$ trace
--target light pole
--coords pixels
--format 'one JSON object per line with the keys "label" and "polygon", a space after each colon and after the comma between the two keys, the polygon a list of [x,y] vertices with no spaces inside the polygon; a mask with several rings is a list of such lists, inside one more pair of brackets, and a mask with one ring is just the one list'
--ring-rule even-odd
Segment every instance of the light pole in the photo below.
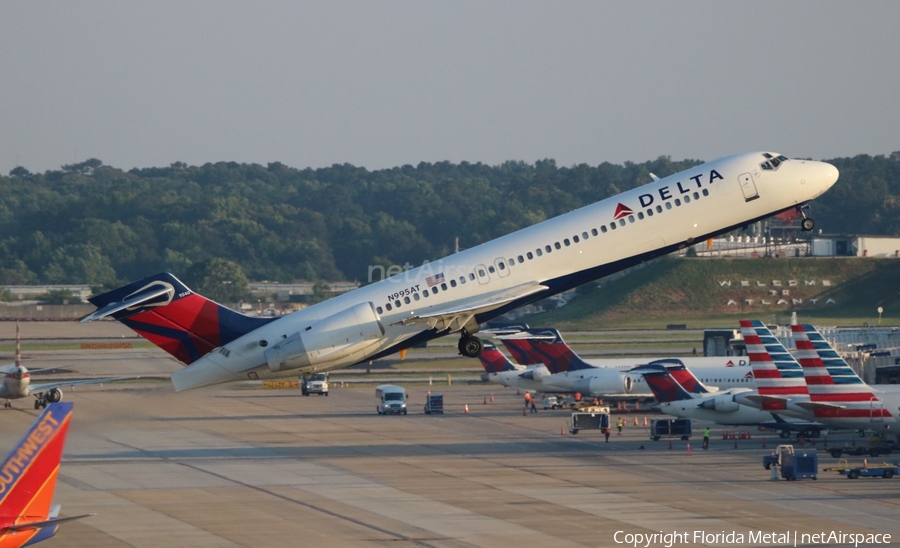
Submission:
{"label": "light pole", "polygon": [[877,309],[877,311],[879,315],[878,325],[880,326],[881,322],[881,318],[883,313],[883,307],[879,306]]}

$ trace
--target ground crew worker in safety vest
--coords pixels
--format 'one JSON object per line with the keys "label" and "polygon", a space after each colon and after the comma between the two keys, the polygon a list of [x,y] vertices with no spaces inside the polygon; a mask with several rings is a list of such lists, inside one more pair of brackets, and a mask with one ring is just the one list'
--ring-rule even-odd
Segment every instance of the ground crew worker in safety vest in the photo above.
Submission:
{"label": "ground crew worker in safety vest", "polygon": [[618,430],[618,434],[616,435],[621,435],[623,426],[624,426],[624,422],[621,417],[617,419],[617,421],[616,425]]}
{"label": "ground crew worker in safety vest", "polygon": [[703,448],[704,450],[708,449],[709,443],[710,430],[709,427],[706,427],[703,432]]}

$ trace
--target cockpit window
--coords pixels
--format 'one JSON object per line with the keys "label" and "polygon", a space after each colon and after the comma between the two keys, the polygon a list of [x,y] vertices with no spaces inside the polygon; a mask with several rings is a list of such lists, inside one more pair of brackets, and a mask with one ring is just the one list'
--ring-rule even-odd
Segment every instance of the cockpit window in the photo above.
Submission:
{"label": "cockpit window", "polygon": [[764,170],[777,170],[780,165],[784,162],[789,160],[785,155],[779,155],[775,156],[771,154],[767,153],[763,153],[763,156],[767,159],[759,165]]}

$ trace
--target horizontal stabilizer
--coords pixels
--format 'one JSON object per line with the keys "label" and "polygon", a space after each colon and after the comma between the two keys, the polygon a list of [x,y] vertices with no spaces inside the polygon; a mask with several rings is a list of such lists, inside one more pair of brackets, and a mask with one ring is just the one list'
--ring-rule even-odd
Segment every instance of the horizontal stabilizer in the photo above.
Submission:
{"label": "horizontal stabilizer", "polygon": [[116,302],[110,303],[87,315],[80,319],[79,322],[84,323],[104,318],[121,311],[141,304],[166,294],[172,291],[172,287],[156,285],[146,288],[148,290],[131,295],[120,302]]}
{"label": "horizontal stabilizer", "polygon": [[797,402],[797,406],[810,411],[823,410],[836,410],[845,409],[846,406],[837,404],[820,402]]}
{"label": "horizontal stabilizer", "polygon": [[0,531],[6,531],[17,532],[34,529],[39,529],[45,527],[54,526],[63,523],[97,515],[96,513],[90,513],[81,515],[61,518],[56,518],[40,521],[18,523],[5,526],[0,529]]}
{"label": "horizontal stabilizer", "polygon": [[781,398],[773,396],[759,395],[741,395],[741,399],[760,405],[777,403],[786,405],[790,401],[786,398]]}

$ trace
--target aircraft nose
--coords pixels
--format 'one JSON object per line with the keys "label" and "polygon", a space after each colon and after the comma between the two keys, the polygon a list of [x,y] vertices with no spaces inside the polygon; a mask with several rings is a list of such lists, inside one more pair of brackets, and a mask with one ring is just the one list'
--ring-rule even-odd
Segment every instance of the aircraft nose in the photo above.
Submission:
{"label": "aircraft nose", "polygon": [[828,163],[823,162],[822,165],[823,178],[823,182],[828,189],[837,181],[839,177],[839,173],[838,169],[834,166]]}

